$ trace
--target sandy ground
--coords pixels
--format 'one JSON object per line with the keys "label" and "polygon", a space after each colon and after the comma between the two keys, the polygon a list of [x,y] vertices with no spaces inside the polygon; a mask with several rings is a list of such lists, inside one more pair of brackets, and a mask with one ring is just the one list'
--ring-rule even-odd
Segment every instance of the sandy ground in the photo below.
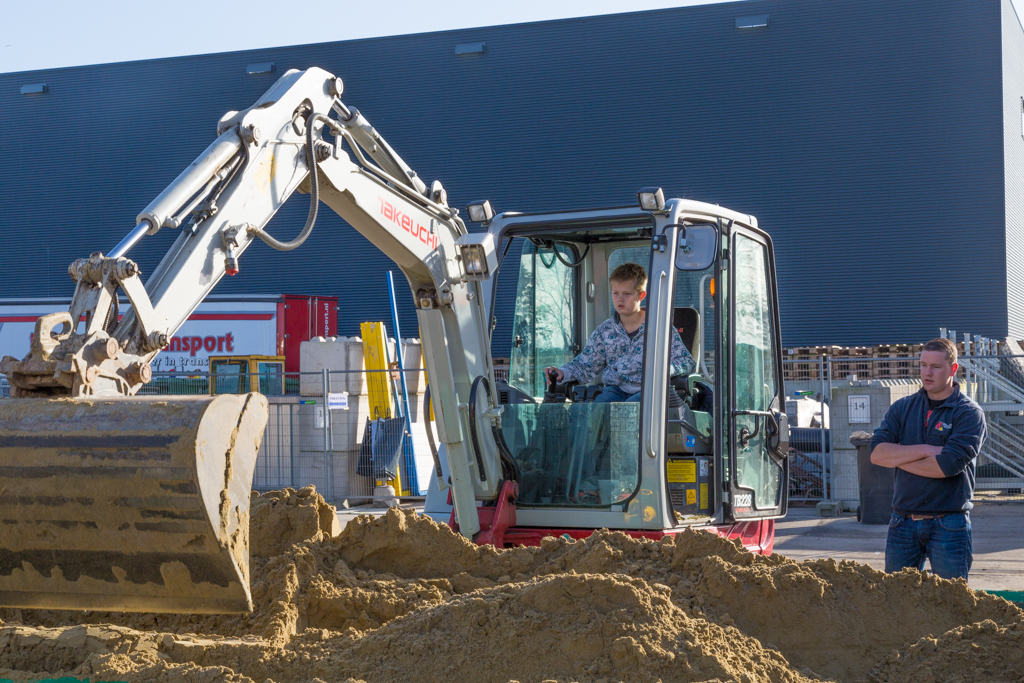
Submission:
{"label": "sandy ground", "polygon": [[[884,570],[884,553],[887,529],[886,525],[865,525],[858,522],[853,514],[847,513],[838,517],[822,518],[815,508],[791,508],[786,518],[777,522],[775,551],[796,560],[823,559],[850,560],[868,565],[875,569]],[[978,590],[1024,591],[1024,502],[1016,503],[978,503],[972,513],[974,559],[969,581],[971,587]],[[386,509],[361,506],[350,509],[339,509],[337,515],[341,526],[361,514],[382,515]],[[421,512],[422,505],[403,505],[403,508]]]}
{"label": "sandy ground", "polygon": [[[19,681],[68,676],[78,680],[138,683],[306,683],[312,681],[538,683],[791,683],[826,680],[848,683],[1019,683],[1024,666],[1024,611],[1001,598],[912,570],[888,575],[857,561],[756,556],[710,532],[690,531],[655,542],[601,531],[582,541],[550,537],[539,547],[502,550],[477,546],[412,510],[393,510],[379,516],[337,515],[311,487],[255,496],[250,521],[253,613],[242,615],[190,615],[0,609],[0,677]],[[818,519],[793,517],[780,532],[780,541],[830,538],[847,520],[831,520],[816,531]]]}

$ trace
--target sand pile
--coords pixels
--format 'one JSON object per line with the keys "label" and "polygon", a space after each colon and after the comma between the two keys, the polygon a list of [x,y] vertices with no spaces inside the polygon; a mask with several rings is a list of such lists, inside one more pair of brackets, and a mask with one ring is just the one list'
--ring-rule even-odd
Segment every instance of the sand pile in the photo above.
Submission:
{"label": "sand pile", "polygon": [[317,542],[337,535],[341,531],[334,507],[328,504],[312,485],[296,491],[291,489],[271,492],[261,495],[253,491],[250,503],[250,541],[251,555],[264,558],[275,557],[290,550],[294,545],[306,542]]}
{"label": "sand pile", "polygon": [[910,647],[890,654],[868,679],[872,681],[885,681],[889,683],[976,683],[982,681],[1024,681],[1024,626],[1020,621],[1004,627],[991,620],[952,629],[937,638],[924,637]]}
{"label": "sand pile", "polygon": [[0,679],[61,674],[96,680],[275,681],[455,681],[686,681],[782,682],[827,679],[842,681],[943,681],[985,670],[985,681],[1018,681],[1024,662],[1024,614],[1007,601],[971,591],[967,586],[911,572],[888,576],[860,564],[823,561],[797,563],[780,556],[758,557],[708,532],[690,532],[656,542],[601,531],[584,541],[546,539],[541,547],[504,550],[476,546],[429,519],[393,510],[377,520],[362,516],[334,536],[334,511],[312,490],[275,492],[254,498],[251,520],[253,615],[207,617],[0,610]]}

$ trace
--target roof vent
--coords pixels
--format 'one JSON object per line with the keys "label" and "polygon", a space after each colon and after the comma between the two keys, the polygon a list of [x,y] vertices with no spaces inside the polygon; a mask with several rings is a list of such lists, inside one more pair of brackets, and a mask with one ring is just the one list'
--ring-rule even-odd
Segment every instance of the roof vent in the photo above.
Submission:
{"label": "roof vent", "polygon": [[47,84],[43,83],[38,83],[34,84],[27,84],[22,86],[20,90],[20,94],[36,94],[45,93],[49,90]]}
{"label": "roof vent", "polygon": [[765,14],[766,15],[756,15],[736,18],[736,29],[750,29],[754,28],[767,27],[769,22],[769,15]]}
{"label": "roof vent", "polygon": [[476,43],[471,43],[457,44],[455,48],[455,55],[473,54],[486,53],[486,42],[478,42]]}
{"label": "roof vent", "polygon": [[266,62],[264,63],[257,63],[249,64],[246,68],[246,73],[251,75],[256,74],[272,73],[275,69],[275,64],[272,62]]}

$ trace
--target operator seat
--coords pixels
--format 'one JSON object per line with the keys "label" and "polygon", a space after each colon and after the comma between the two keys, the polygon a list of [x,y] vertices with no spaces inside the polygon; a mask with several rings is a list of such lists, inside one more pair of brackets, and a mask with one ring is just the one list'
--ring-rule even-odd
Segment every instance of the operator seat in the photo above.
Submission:
{"label": "operator seat", "polygon": [[683,343],[692,356],[695,354],[695,348],[700,344],[700,315],[696,308],[688,307],[675,307],[673,314],[673,326],[679,333]]}
{"label": "operator seat", "polygon": [[[699,355],[702,354],[700,314],[697,309],[690,307],[676,307],[673,312],[673,326],[679,333],[684,345],[698,363],[699,368]],[[711,413],[713,409],[713,397],[712,388],[706,382],[697,382],[692,392],[686,377],[680,376],[669,380],[681,397],[690,397],[690,403],[693,410]]]}

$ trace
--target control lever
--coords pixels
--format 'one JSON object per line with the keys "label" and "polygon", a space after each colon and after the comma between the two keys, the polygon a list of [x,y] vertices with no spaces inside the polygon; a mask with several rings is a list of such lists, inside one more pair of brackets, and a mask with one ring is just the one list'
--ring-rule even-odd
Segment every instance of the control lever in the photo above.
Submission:
{"label": "control lever", "polygon": [[579,382],[571,381],[563,383],[558,383],[555,374],[545,371],[545,377],[547,382],[543,400],[543,403],[563,403],[571,399],[573,390]]}

